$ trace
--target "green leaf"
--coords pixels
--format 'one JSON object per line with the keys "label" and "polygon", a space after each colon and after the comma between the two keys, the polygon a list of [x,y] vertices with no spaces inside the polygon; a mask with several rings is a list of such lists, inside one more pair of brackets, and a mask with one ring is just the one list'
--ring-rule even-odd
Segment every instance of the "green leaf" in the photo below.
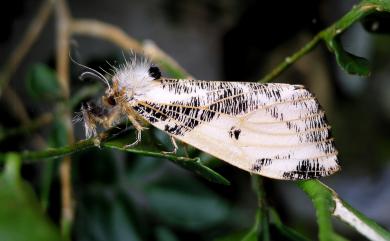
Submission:
{"label": "green leaf", "polygon": [[37,200],[30,186],[20,178],[19,172],[21,159],[17,154],[8,154],[6,157],[6,162],[5,171],[1,174],[0,181],[0,239],[3,240],[22,241],[61,240],[60,234],[56,227],[45,217]]}
{"label": "green leaf", "polygon": [[331,51],[335,54],[336,60],[339,66],[345,71],[350,74],[362,76],[369,76],[371,72],[371,67],[369,62],[367,59],[357,56],[354,55],[344,50],[341,43],[340,39],[337,37],[335,37],[326,42]]}
{"label": "green leaf", "polygon": [[200,230],[212,227],[224,221],[229,214],[229,208],[227,203],[209,190],[195,179],[183,176],[179,177],[163,177],[167,180],[152,184],[146,188],[145,192],[153,214],[159,218],[165,224],[189,230]]}
{"label": "green leaf", "polygon": [[26,88],[30,96],[37,100],[43,100],[41,99],[49,100],[57,99],[60,94],[60,90],[55,71],[43,64],[39,63],[31,66],[27,73],[26,84]]}
{"label": "green leaf", "polygon": [[230,183],[228,180],[216,172],[204,165],[200,162],[199,158],[182,157],[171,154],[165,154],[157,147],[152,139],[149,131],[143,131],[142,141],[138,144],[133,147],[128,148],[124,148],[124,146],[134,141],[136,139],[134,130],[130,130],[123,133],[108,141],[103,144],[106,147],[117,149],[124,151],[150,156],[164,158],[168,159],[184,168],[196,173],[201,176],[212,182],[213,182],[225,185],[229,185]]}
{"label": "green leaf", "polygon": [[68,138],[67,129],[63,119],[60,118],[60,116],[56,116],[51,127],[50,136],[49,134],[48,142],[50,147],[59,147],[67,145],[68,141]]}

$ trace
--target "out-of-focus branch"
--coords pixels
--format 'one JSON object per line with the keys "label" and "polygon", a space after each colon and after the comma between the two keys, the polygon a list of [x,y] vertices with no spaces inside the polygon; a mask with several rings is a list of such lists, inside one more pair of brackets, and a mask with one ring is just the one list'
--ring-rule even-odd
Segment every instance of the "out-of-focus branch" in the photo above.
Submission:
{"label": "out-of-focus branch", "polygon": [[70,28],[72,33],[80,35],[91,36],[107,40],[117,45],[126,50],[131,50],[137,53],[146,55],[150,58],[155,61],[161,61],[162,67],[170,72],[173,71],[175,76],[184,78],[190,76],[178,63],[167,54],[159,48],[151,41],[145,41],[143,45],[138,41],[130,36],[126,33],[120,28],[116,26],[96,20],[90,19],[74,19],[71,24]]}
{"label": "out-of-focus branch", "polygon": [[[65,102],[59,103],[59,108],[64,109],[61,118],[65,125],[67,136],[67,141],[70,145],[74,143],[74,137],[73,128],[71,122],[71,114],[65,103],[68,101],[70,94],[69,75],[70,73],[69,66],[70,38],[71,36],[70,31],[71,17],[66,0],[57,0],[55,8],[57,21],[56,34],[56,65],[57,75],[62,94]],[[62,234],[65,239],[69,240],[74,217],[74,211],[72,193],[71,170],[71,160],[70,156],[66,156],[62,161],[60,167],[61,191],[62,205],[61,228]]]}
{"label": "out-of-focus branch", "polygon": [[90,19],[76,19],[71,22],[70,30],[74,34],[87,35],[107,40],[125,49],[130,49],[136,52],[141,53],[143,52],[143,48],[141,44],[137,41],[131,37],[126,34],[123,30],[116,26],[96,20]]}
{"label": "out-of-focus branch", "polygon": [[18,68],[21,62],[26,55],[29,50],[37,39],[46,23],[49,17],[53,7],[53,0],[45,0],[39,8],[38,12],[30,24],[22,39],[17,46],[11,53],[10,56],[2,67],[0,73],[0,97],[4,97],[5,101],[8,103],[12,103],[14,116],[23,124],[27,124],[29,120],[29,116],[22,103],[19,97],[12,88],[8,86],[8,84],[12,76]]}
{"label": "out-of-focus branch", "polygon": [[50,113],[46,113],[33,120],[32,120],[28,123],[19,127],[12,129],[7,129],[0,133],[0,141],[2,141],[8,138],[19,135],[31,133],[37,129],[43,126],[45,126],[52,122],[54,116]]}
{"label": "out-of-focus branch", "polygon": [[25,125],[30,121],[30,118],[26,110],[22,101],[14,90],[11,86],[7,86],[7,87],[2,96],[6,104],[6,107],[12,116],[16,118],[20,123],[20,124]]}
{"label": "out-of-focus branch", "polygon": [[0,97],[8,84],[12,75],[16,71],[20,64],[23,58],[24,58],[28,51],[34,43],[41,32],[49,17],[52,10],[53,4],[53,0],[45,0],[42,4],[35,18],[31,22],[24,36],[21,41],[14,50],[2,68],[0,72]]}

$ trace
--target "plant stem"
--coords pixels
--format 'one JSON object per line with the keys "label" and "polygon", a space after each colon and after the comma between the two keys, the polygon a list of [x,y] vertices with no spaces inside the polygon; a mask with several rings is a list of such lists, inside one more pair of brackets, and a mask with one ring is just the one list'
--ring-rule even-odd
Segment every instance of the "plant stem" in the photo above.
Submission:
{"label": "plant stem", "polygon": [[[71,122],[71,114],[70,110],[66,104],[68,102],[70,94],[69,75],[69,57],[68,55],[70,51],[69,44],[70,46],[70,29],[71,17],[66,0],[57,0],[55,6],[57,20],[56,59],[56,67],[58,80],[64,100],[65,101],[59,104],[60,109],[64,110],[61,116],[63,123],[66,123],[67,141],[70,145],[74,143],[74,137],[73,128]],[[70,240],[70,236],[74,217],[74,210],[72,194],[71,169],[71,160],[70,156],[65,156],[60,165],[61,194],[62,204],[61,229],[64,240]]]}
{"label": "plant stem", "polygon": [[316,210],[317,220],[319,227],[319,241],[338,240],[345,240],[336,234],[333,230],[331,222],[331,215],[335,216],[352,227],[360,233],[371,240],[379,240],[381,241],[390,240],[390,233],[368,218],[356,210],[339,198],[336,192],[318,180],[308,180],[304,181],[298,181],[298,187],[302,189],[307,194],[314,204]]}
{"label": "plant stem", "polygon": [[290,56],[285,58],[283,62],[282,62],[273,69],[268,74],[258,81],[258,82],[265,83],[269,82],[274,79],[278,76],[290,66],[294,63],[313,49],[318,43],[321,39],[321,33],[319,33],[310,41],[299,50],[292,55]]}
{"label": "plant stem", "polygon": [[251,175],[252,188],[253,190],[256,194],[258,205],[258,209],[259,221],[257,229],[258,231],[258,238],[265,241],[270,240],[269,228],[269,224],[268,209],[265,198],[265,193],[263,185],[263,179],[261,176],[257,175]]}
{"label": "plant stem", "polygon": [[385,11],[390,12],[390,4],[388,0],[384,1],[378,0],[364,0],[354,7],[340,19],[336,22],[330,26],[320,32],[313,37],[313,39],[306,44],[300,49],[296,52],[290,56],[285,58],[285,59],[261,79],[258,82],[266,83],[274,79],[286,70],[290,66],[301,58],[317,46],[320,41],[323,40],[330,50],[333,52],[335,51],[332,42],[334,38],[342,33],[347,29],[353,24],[358,21],[362,18],[376,11]]}

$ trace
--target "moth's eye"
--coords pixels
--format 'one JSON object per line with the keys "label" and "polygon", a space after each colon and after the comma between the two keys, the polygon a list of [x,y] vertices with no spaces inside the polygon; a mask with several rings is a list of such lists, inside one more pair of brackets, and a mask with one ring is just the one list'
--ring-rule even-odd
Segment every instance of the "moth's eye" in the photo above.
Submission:
{"label": "moth's eye", "polygon": [[113,96],[109,96],[107,99],[107,103],[113,106],[117,105],[116,104],[116,101],[114,97]]}
{"label": "moth's eye", "polygon": [[159,68],[155,66],[151,66],[148,71],[150,76],[154,78],[155,80],[160,78],[161,76],[161,72]]}

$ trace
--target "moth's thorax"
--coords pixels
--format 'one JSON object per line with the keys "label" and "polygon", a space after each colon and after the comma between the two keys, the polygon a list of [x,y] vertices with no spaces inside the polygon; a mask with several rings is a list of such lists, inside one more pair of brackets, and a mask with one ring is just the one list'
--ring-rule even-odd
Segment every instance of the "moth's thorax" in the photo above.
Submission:
{"label": "moth's thorax", "polygon": [[146,59],[141,61],[134,61],[127,63],[123,66],[118,69],[112,79],[113,84],[117,84],[119,91],[126,91],[128,96],[131,97],[135,95],[139,95],[145,93],[150,87],[151,83],[155,78],[151,76],[150,71],[151,65]]}

